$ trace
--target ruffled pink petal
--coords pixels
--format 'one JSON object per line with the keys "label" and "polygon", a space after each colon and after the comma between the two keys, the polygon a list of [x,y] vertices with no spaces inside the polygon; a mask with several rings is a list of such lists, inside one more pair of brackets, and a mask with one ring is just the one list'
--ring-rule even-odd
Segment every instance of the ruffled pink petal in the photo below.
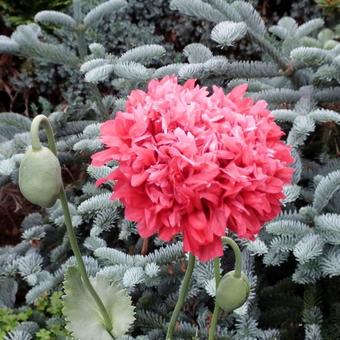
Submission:
{"label": "ruffled pink petal", "polygon": [[134,90],[128,97],[124,111],[117,112],[116,118],[103,123],[100,130],[100,137],[107,149],[92,155],[93,166],[101,166],[113,161],[119,161],[119,167],[108,176],[97,181],[97,186],[111,180],[116,184],[111,199],[119,199],[125,207],[125,218],[137,222],[139,235],[149,237],[157,233],[163,241],[170,241],[178,234],[183,235],[183,250],[195,255],[202,261],[207,261],[223,254],[221,238],[229,229],[241,237],[252,239],[256,236],[266,222],[276,217],[280,212],[284,185],[290,183],[293,174],[291,149],[280,140],[284,134],[267,108],[266,101],[256,101],[245,97],[247,84],[236,86],[227,96],[221,88],[214,86],[211,95],[205,87],[199,87],[194,79],[189,79],[182,86],[174,76],[167,76],[162,79],[150,81],[146,91]]}

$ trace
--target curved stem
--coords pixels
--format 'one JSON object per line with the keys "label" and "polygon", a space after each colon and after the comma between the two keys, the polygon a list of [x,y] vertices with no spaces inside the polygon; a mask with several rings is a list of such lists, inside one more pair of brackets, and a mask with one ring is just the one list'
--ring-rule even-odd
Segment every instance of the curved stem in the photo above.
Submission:
{"label": "curved stem", "polygon": [[[212,318],[209,330],[209,335],[208,340],[215,340],[215,338],[217,323],[220,310],[220,309],[216,302],[215,303],[215,304]],[[214,271],[216,286],[216,291],[221,279],[220,268],[220,260],[217,256],[214,260]]]}
{"label": "curved stem", "polygon": [[[102,316],[105,328],[111,335],[110,331],[112,330],[112,321],[101,299],[98,295],[91,283],[87,274],[86,269],[76,238],[68,205],[64,187],[62,186],[59,196],[61,203],[65,221],[68,236],[72,250],[76,259],[79,271],[85,286],[93,298]],[[48,140],[49,147],[54,154],[57,155],[57,150],[52,128],[52,127],[47,117],[43,115],[39,115],[34,118],[31,127],[32,149],[39,150],[41,147],[39,136],[39,129],[41,124],[44,127]]]}
{"label": "curved stem", "polygon": [[[235,259],[235,268],[234,277],[239,278],[241,277],[242,262],[241,253],[240,249],[237,244],[234,240],[228,237],[222,237],[222,242],[227,245],[231,247],[234,253]],[[208,340],[215,340],[216,329],[220,308],[215,301],[215,305],[211,322],[209,330],[209,335]],[[220,268],[220,260],[218,257],[214,259],[214,272],[216,284],[216,291],[221,279]]]}
{"label": "curved stem", "polygon": [[232,239],[228,237],[222,237],[222,242],[227,245],[231,247],[234,253],[235,259],[235,272],[234,276],[237,278],[240,278],[241,276],[242,262],[242,258],[240,249],[236,242]]}
{"label": "curved stem", "polygon": [[40,141],[39,134],[40,124],[44,127],[48,140],[48,144],[51,151],[57,156],[57,152],[56,145],[52,128],[50,123],[47,117],[43,115],[37,115],[33,120],[31,126],[30,135],[31,133],[31,139],[32,149],[36,151],[40,150],[42,146]]}
{"label": "curved stem", "polygon": [[189,259],[188,264],[184,278],[182,284],[180,288],[179,296],[168,327],[166,338],[166,340],[173,340],[173,335],[177,319],[180,311],[184,304],[185,299],[191,278],[195,263],[195,256],[191,254],[189,254]]}

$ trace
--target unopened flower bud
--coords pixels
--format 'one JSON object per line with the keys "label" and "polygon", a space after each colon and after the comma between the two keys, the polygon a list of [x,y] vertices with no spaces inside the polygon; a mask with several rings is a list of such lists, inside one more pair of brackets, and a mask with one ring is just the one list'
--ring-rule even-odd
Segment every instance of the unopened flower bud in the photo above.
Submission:
{"label": "unopened flower bud", "polygon": [[39,150],[33,150],[31,146],[28,148],[20,165],[19,172],[19,188],[26,199],[32,203],[46,208],[52,206],[56,201],[60,192],[62,185],[61,169],[59,161],[52,151],[46,147],[42,146]]}
{"label": "unopened flower bud", "polygon": [[243,305],[246,301],[249,295],[250,289],[249,281],[244,273],[241,273],[241,277],[235,277],[235,271],[231,271],[224,275],[219,284],[217,289],[216,296],[216,302],[219,307],[225,311],[229,313]]}

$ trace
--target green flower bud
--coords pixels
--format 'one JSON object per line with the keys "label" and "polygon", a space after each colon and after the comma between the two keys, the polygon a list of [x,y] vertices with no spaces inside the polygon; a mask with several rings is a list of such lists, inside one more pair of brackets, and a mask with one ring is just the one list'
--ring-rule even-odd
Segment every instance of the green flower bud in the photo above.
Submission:
{"label": "green flower bud", "polygon": [[33,150],[31,146],[28,148],[20,165],[19,172],[19,187],[24,197],[32,203],[46,208],[52,206],[56,201],[60,192],[62,185],[61,169],[59,161],[52,151],[46,147],[42,146],[39,150]]}
{"label": "green flower bud", "polygon": [[216,302],[219,307],[225,311],[229,313],[243,305],[246,301],[249,295],[250,289],[249,281],[244,273],[242,273],[240,278],[235,277],[235,271],[231,271],[224,275],[219,284],[217,289],[216,296]]}

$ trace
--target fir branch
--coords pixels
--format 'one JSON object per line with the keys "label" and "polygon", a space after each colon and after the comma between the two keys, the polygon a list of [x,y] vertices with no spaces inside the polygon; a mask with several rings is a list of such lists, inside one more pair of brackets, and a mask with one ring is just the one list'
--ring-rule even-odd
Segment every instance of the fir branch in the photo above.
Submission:
{"label": "fir branch", "polygon": [[340,170],[339,170],[332,172],[325,177],[323,177],[317,186],[315,190],[315,192],[313,202],[313,208],[317,210],[315,211],[321,212],[327,205],[329,201],[337,190],[339,189],[340,183]]}
{"label": "fir branch", "polygon": [[[208,48],[202,44],[198,43],[193,43],[188,45],[184,48],[183,53],[188,59],[189,63],[203,63],[207,61],[213,57],[213,55],[209,48]],[[177,64],[180,65],[184,65],[182,64]],[[172,65],[167,65],[170,66]]]}
{"label": "fir branch", "polygon": [[219,45],[224,46],[231,46],[233,45],[235,41],[237,41],[241,39],[246,35],[247,31],[247,26],[245,23],[241,22],[236,23],[229,21],[223,21],[216,25],[213,29],[211,33],[211,39],[218,43]]}
{"label": "fir branch", "polygon": [[159,58],[163,56],[166,52],[165,48],[160,45],[153,44],[151,45],[152,44],[148,45],[139,46],[129,50],[123,54],[121,56],[118,60],[118,61],[123,62],[145,62],[155,58]]}
{"label": "fir branch", "polygon": [[205,19],[212,22],[218,23],[227,19],[224,15],[207,3],[200,0],[172,0],[170,3],[170,8],[174,10],[178,10],[184,14],[191,16],[194,16],[201,19]]}
{"label": "fir branch", "polygon": [[102,19],[106,16],[111,14],[112,12],[116,12],[127,6],[127,2],[124,0],[110,0],[100,4],[96,7],[92,9],[89,13],[86,14],[83,21],[85,26],[88,27],[92,26],[100,22],[101,18]]}
{"label": "fir branch", "polygon": [[57,11],[49,10],[45,10],[37,13],[34,18],[34,21],[38,23],[45,23],[49,24],[60,25],[66,28],[71,29],[75,29],[75,28],[77,24],[75,20],[73,18],[66,14]]}

